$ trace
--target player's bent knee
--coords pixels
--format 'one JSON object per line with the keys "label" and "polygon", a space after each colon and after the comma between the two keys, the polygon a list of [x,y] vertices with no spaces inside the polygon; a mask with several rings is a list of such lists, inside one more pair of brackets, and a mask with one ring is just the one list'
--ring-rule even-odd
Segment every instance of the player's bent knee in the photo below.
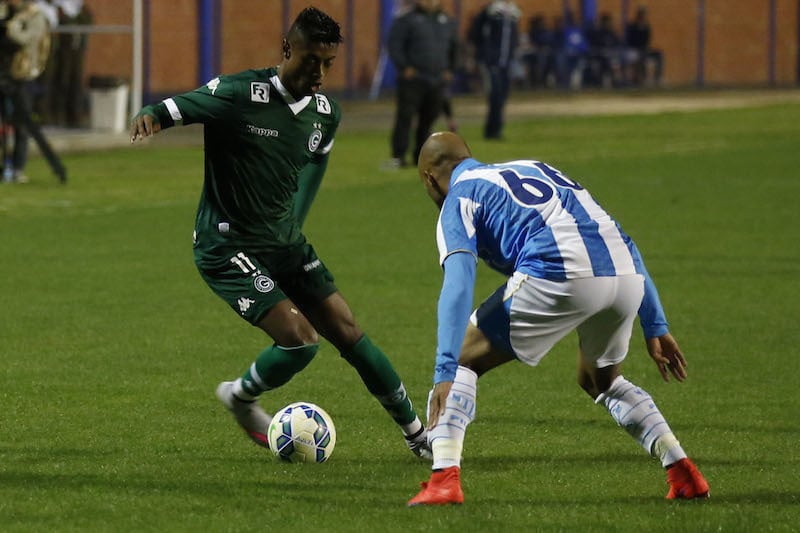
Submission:
{"label": "player's bent knee", "polygon": [[318,345],[320,341],[319,336],[315,329],[309,324],[307,328],[302,325],[292,324],[287,324],[286,326],[277,331],[272,332],[266,331],[275,341],[278,345],[288,347],[295,347],[307,345]]}
{"label": "player's bent knee", "polygon": [[350,324],[339,324],[328,334],[324,336],[340,351],[347,351],[357,344],[365,334],[355,323]]}
{"label": "player's bent knee", "polygon": [[599,391],[590,377],[584,374],[578,375],[578,385],[595,401],[600,394],[600,391]]}
{"label": "player's bent knee", "polygon": [[273,308],[258,322],[257,326],[270,336],[278,345],[292,347],[319,344],[319,335],[311,323],[289,301],[279,303]]}

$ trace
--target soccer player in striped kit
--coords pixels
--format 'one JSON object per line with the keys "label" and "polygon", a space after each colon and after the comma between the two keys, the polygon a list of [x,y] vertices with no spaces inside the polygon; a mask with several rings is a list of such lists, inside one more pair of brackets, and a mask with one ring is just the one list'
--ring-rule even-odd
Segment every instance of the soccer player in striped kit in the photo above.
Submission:
{"label": "soccer player in striped kit", "polygon": [[[579,385],[650,454],[658,458],[667,471],[670,499],[705,498],[709,492],[708,483],[685,453],[649,394],[623,377],[620,368],[628,350],[634,320],[639,314],[648,350],[664,380],[686,378],[686,362],[669,329],[657,292],[634,243],[583,187],[546,163],[529,159],[488,165],[473,159],[464,140],[452,132],[433,134],[422,147],[418,168],[423,185],[440,210],[436,236],[444,278],[438,305],[438,339],[433,388],[428,401],[428,434],[434,457],[432,477],[407,505],[462,504],[464,497],[460,482],[460,463],[465,430],[475,415],[477,377],[515,358],[534,367],[565,335],[577,329],[580,349],[578,371]],[[508,277],[508,281],[471,314],[477,258]]]}

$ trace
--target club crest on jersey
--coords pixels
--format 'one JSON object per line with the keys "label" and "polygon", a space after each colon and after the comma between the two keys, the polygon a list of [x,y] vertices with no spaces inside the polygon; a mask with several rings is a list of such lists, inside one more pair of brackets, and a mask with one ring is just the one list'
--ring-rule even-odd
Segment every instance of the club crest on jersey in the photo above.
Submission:
{"label": "club crest on jersey", "polygon": [[255,277],[253,283],[256,290],[262,293],[267,293],[271,291],[275,286],[274,281],[268,277],[262,274]]}
{"label": "club crest on jersey", "polygon": [[320,125],[317,123],[314,124],[315,128],[308,140],[308,149],[312,152],[316,152],[322,140],[323,135],[320,129]]}
{"label": "club crest on jersey", "polygon": [[263,103],[269,103],[269,87],[268,83],[264,82],[251,82],[250,93],[250,97],[252,102]]}

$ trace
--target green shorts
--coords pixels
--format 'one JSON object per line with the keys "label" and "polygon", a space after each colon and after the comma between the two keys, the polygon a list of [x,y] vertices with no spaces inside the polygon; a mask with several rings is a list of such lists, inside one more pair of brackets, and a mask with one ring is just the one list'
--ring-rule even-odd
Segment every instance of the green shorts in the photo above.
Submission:
{"label": "green shorts", "polygon": [[202,277],[211,289],[231,306],[239,315],[255,326],[270,309],[282,300],[290,299],[302,311],[314,306],[337,291],[333,276],[317,256],[310,243],[304,242],[278,252],[254,252],[243,247],[237,247],[232,241],[222,245],[218,244],[212,248],[195,246],[195,263]]}

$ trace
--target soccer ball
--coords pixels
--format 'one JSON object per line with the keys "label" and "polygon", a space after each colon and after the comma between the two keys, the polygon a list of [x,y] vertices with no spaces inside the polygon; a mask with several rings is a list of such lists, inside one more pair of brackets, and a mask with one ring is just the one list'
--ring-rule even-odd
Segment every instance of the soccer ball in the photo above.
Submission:
{"label": "soccer ball", "polygon": [[336,431],[331,417],[321,408],[313,403],[305,402],[296,402],[285,407],[276,413],[269,426],[268,431],[269,446],[273,453],[281,459],[290,462],[314,462],[321,463],[327,461],[334,450],[336,439]]}

